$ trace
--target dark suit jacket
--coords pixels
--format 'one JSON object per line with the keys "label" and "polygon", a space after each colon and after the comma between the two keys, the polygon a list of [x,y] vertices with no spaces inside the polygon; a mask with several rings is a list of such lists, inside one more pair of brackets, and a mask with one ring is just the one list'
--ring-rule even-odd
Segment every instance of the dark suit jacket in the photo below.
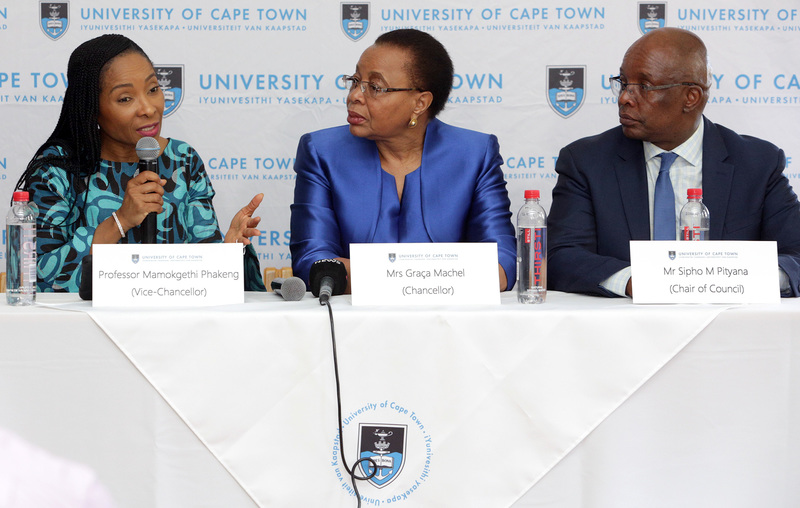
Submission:
{"label": "dark suit jacket", "polygon": [[[318,260],[339,257],[349,258],[350,243],[371,243],[375,237],[381,206],[381,165],[375,141],[353,136],[346,125],[305,134],[300,140],[295,163],[296,178],[294,202],[291,206],[291,237],[290,246],[294,274],[307,282],[311,265]],[[511,220],[510,203],[501,166],[503,162],[496,136],[454,127],[435,119],[427,125],[420,172],[422,217],[418,217],[431,242],[497,242],[498,258],[508,278],[508,288],[513,287],[516,276],[516,252],[515,231]]]}
{"label": "dark suit jacket", "polygon": [[[548,263],[549,287],[554,290],[614,296],[598,284],[630,264],[629,240],[650,240],[650,225],[646,169],[642,142],[625,138],[620,126],[601,134],[576,141],[561,150],[556,166],[558,178],[548,221],[549,248]],[[792,296],[800,296],[800,203],[783,173],[785,158],[783,151],[766,141],[737,134],[704,118],[703,161],[702,175],[703,200],[710,212],[710,240],[777,240],[780,266],[789,274]]]}

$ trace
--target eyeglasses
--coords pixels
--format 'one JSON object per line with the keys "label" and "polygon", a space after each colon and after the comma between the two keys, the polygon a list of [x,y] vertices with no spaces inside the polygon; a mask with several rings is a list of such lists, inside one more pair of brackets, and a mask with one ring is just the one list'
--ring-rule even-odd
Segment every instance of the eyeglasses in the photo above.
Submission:
{"label": "eyeglasses", "polygon": [[360,88],[361,92],[370,98],[375,98],[385,93],[405,91],[425,91],[419,88],[393,88],[381,87],[369,81],[363,81],[353,76],[344,75],[341,79],[348,92],[355,90],[357,87]]}
{"label": "eyeglasses", "polygon": [[697,86],[703,88],[700,84],[692,82],[685,82],[660,85],[649,85],[638,83],[623,82],[620,76],[609,77],[611,89],[615,97],[619,97],[623,91],[626,91],[634,97],[646,97],[647,93],[651,91],[656,91],[663,90],[679,86]]}

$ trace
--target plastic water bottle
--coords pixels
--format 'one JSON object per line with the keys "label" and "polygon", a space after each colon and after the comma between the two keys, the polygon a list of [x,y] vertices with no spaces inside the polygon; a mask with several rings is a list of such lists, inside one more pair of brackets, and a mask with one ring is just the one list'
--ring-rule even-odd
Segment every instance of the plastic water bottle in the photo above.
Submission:
{"label": "plastic water bottle", "polygon": [[546,213],[539,203],[540,194],[538,190],[525,190],[525,203],[518,212],[517,219],[517,268],[518,278],[517,283],[518,299],[520,303],[536,304],[545,302],[547,289],[546,280],[547,236]]}
{"label": "plastic water bottle", "polygon": [[680,240],[697,241],[707,240],[710,224],[710,216],[707,208],[702,201],[702,189],[688,189],[688,201],[681,210],[680,217]]}
{"label": "plastic water bottle", "polygon": [[6,292],[8,305],[31,305],[35,302],[37,275],[36,224],[37,206],[29,201],[29,193],[22,191],[13,192],[13,203],[6,219],[6,260],[7,282]]}

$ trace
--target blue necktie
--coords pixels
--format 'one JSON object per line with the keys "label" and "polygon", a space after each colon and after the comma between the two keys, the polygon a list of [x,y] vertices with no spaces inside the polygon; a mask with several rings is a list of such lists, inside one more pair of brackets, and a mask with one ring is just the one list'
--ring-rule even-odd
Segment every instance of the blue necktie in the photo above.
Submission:
{"label": "blue necktie", "polygon": [[677,154],[670,152],[664,152],[659,155],[661,158],[661,164],[658,177],[655,185],[654,198],[654,211],[653,240],[675,240],[676,234],[675,207],[675,198],[669,174],[669,169],[677,157]]}

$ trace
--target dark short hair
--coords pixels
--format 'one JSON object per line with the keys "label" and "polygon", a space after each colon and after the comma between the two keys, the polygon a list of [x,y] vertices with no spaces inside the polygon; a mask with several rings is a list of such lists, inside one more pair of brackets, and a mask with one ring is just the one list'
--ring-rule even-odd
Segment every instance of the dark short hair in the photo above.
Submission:
{"label": "dark short hair", "polygon": [[407,70],[412,82],[413,86],[431,92],[433,99],[428,110],[432,118],[444,109],[453,84],[454,70],[452,61],[447,51],[441,43],[428,33],[413,29],[399,29],[382,34],[375,40],[375,45],[388,45],[407,50],[411,53],[412,61],[411,66]]}

